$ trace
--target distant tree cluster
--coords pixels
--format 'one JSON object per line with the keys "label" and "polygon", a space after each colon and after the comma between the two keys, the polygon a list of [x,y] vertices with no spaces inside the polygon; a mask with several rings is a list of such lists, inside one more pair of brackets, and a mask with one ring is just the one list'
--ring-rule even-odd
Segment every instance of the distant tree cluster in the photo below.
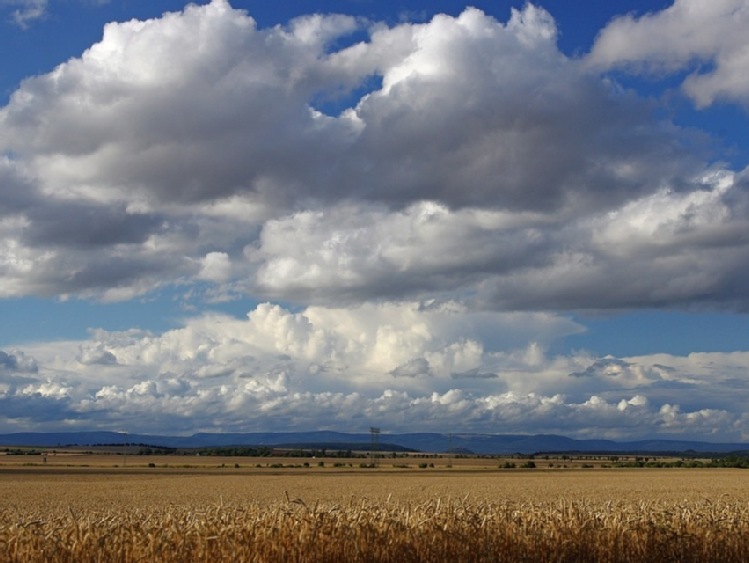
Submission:
{"label": "distant tree cluster", "polygon": [[255,457],[269,457],[273,455],[273,448],[262,446],[258,447],[238,446],[236,447],[223,447],[205,448],[197,450],[195,453],[202,456],[232,456]]}
{"label": "distant tree cluster", "polygon": [[340,449],[333,450],[309,448],[290,448],[262,446],[237,446],[235,447],[220,447],[206,448],[195,450],[196,454],[208,456],[234,456],[257,457],[271,457],[318,458],[326,457],[329,458],[367,458],[367,454],[356,452],[350,449]]}
{"label": "distant tree cluster", "polygon": [[749,457],[737,455],[730,455],[724,458],[713,459],[710,463],[705,466],[709,467],[727,467],[736,468],[749,469]]}
{"label": "distant tree cluster", "polygon": [[92,447],[135,447],[157,449],[167,450],[175,452],[176,448],[165,446],[159,446],[151,444],[140,442],[117,442],[115,443],[105,443],[87,444],[87,446]]}
{"label": "distant tree cluster", "polygon": [[155,447],[145,446],[147,447],[142,447],[138,450],[137,455],[173,455],[177,453],[177,449],[173,448],[165,447]]}
{"label": "distant tree cluster", "polygon": [[621,462],[613,464],[613,467],[636,468],[646,467],[649,468],[734,468],[749,469],[749,457],[736,455],[730,455],[722,458],[715,458],[708,461],[703,461],[695,459],[683,459],[672,461],[653,459],[646,457],[636,457],[634,461]]}

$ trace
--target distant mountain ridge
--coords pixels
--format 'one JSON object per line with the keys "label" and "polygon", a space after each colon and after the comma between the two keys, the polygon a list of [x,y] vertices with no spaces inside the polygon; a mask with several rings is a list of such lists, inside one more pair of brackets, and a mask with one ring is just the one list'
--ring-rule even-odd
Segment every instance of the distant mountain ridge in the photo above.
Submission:
{"label": "distant mountain ridge", "polygon": [[[525,435],[515,434],[482,434],[405,433],[401,434],[380,434],[380,441],[385,450],[389,444],[423,452],[441,453],[451,451],[468,451],[478,454],[531,454],[543,452],[616,453],[632,452],[649,453],[681,452],[726,453],[740,451],[749,451],[749,443],[715,443],[700,441],[661,439],[622,441],[587,439],[583,440],[550,434]],[[23,446],[52,448],[72,445],[89,446],[100,444],[139,443],[162,447],[185,448],[236,446],[281,446],[288,445],[335,449],[336,445],[350,449],[352,445],[359,444],[366,449],[371,443],[371,435],[367,433],[345,433],[329,431],[294,432],[224,433],[197,433],[190,436],[175,436],[121,433],[104,431],[84,432],[36,433],[18,433],[0,434],[0,446]]]}

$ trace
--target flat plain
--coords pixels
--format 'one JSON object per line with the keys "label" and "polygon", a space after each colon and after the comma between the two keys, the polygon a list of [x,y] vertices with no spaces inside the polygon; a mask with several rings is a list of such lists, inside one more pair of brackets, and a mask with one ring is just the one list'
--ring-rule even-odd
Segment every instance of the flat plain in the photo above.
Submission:
{"label": "flat plain", "polygon": [[542,561],[749,561],[749,471],[737,469],[560,468],[500,469],[497,460],[481,459],[439,460],[424,469],[422,460],[382,460],[377,468],[361,468],[358,459],[349,464],[334,459],[149,457],[76,453],[51,456],[29,462],[27,456],[0,456],[0,561]]}

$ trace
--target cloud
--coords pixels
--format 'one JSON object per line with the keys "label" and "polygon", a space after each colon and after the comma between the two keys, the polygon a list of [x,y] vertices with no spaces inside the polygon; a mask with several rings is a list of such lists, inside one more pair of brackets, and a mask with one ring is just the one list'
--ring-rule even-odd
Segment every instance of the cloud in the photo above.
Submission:
{"label": "cloud", "polygon": [[600,374],[611,377],[616,377],[622,374],[623,372],[632,367],[632,364],[617,358],[605,358],[594,361],[595,362],[583,371],[569,374],[574,377],[591,377]]}
{"label": "cloud", "polygon": [[47,0],[2,0],[1,4],[12,6],[18,6],[12,12],[11,17],[13,22],[20,27],[24,29],[28,28],[31,22],[42,18],[46,15],[48,3]]}
{"label": "cloud", "polygon": [[[391,431],[444,431],[444,420],[450,420],[456,431],[483,432],[563,433],[579,437],[639,438],[651,436],[732,440],[749,437],[749,421],[741,417],[749,392],[744,376],[749,353],[704,353],[685,356],[657,355],[627,358],[593,357],[583,351],[563,356],[546,354],[543,346],[525,346],[540,321],[538,314],[466,313],[452,306],[432,307],[391,303],[350,309],[311,307],[296,313],[272,304],[260,304],[243,319],[213,314],[186,319],[182,327],[159,334],[133,330],[121,332],[94,331],[86,341],[33,345],[12,357],[35,358],[37,369],[16,376],[17,369],[0,375],[0,403],[7,406],[0,419],[0,429],[79,427],[120,428],[127,419],[130,431],[159,432],[290,430],[304,427],[364,430],[375,424]],[[547,316],[546,324],[556,323],[556,339],[567,333],[570,324]]]}
{"label": "cloud", "polygon": [[226,281],[230,278],[231,265],[228,254],[224,252],[209,252],[202,261],[202,266],[198,278],[219,282]]}
{"label": "cloud", "polygon": [[427,377],[432,375],[431,367],[425,358],[416,358],[396,367],[389,372],[392,376],[397,378],[402,377],[409,377],[413,378],[418,377]]}
{"label": "cloud", "polygon": [[567,244],[557,246],[547,263],[541,267],[513,272],[507,276],[489,281],[491,294],[502,307],[527,308],[538,302],[543,307],[562,309],[577,308],[606,309],[677,307],[697,304],[746,310],[746,296],[741,286],[747,279],[747,272],[739,258],[746,253],[745,237],[748,227],[746,209],[746,184],[730,171],[718,170],[694,181],[694,185],[703,185],[701,190],[678,191],[668,187],[629,203],[618,210],[591,217],[560,232],[561,237]]}
{"label": "cloud", "polygon": [[38,372],[38,366],[36,361],[33,357],[29,357],[21,351],[15,351],[11,353],[0,350],[0,370],[10,373],[17,374],[32,374]]}
{"label": "cloud", "polygon": [[265,223],[258,244],[244,249],[249,258],[260,263],[256,280],[265,291],[282,295],[305,293],[308,298],[327,294],[365,298],[384,294],[394,296],[421,291],[453,290],[471,282],[476,277],[530,265],[544,255],[550,244],[542,229],[528,221],[499,212],[472,210],[450,211],[446,206],[432,202],[420,202],[394,214],[382,208],[343,206],[314,212],[308,211]]}
{"label": "cloud", "polygon": [[571,222],[557,222],[536,214],[512,214],[489,209],[452,209],[434,202],[421,202],[396,212],[348,204],[319,211],[306,211],[265,223],[258,243],[245,247],[245,257],[258,264],[255,289],[275,298],[330,301],[406,296],[451,295],[469,291],[485,306],[506,310],[549,309],[597,309],[678,307],[696,303],[746,309],[747,272],[743,260],[749,230],[746,183],[741,176],[725,170],[713,170],[693,179],[690,189],[678,190],[668,186],[609,211],[582,216]]}
{"label": "cloud", "polygon": [[[10,188],[0,193],[0,229],[3,233],[0,296],[54,295],[128,299],[164,286],[209,282],[221,300],[237,296],[325,304],[345,300],[477,297],[482,306],[513,309],[600,308],[679,306],[710,297],[720,303],[741,303],[744,272],[737,261],[746,229],[746,173],[708,169],[693,149],[689,133],[653,119],[648,102],[618,90],[557,49],[555,22],[549,13],[530,4],[502,23],[473,8],[455,17],[440,15],[425,23],[371,24],[345,16],[303,16],[283,26],[260,30],[249,14],[217,0],[150,20],[107,24],[101,41],[48,74],[27,78],[0,111],[0,180]],[[654,248],[632,231],[665,219],[657,210],[681,208],[661,232],[672,241]],[[326,97],[344,98],[364,83],[371,87],[346,108],[327,114],[315,106]],[[357,31],[369,34],[362,42],[338,48],[336,40]],[[708,274],[695,275],[695,261],[705,261]],[[727,225],[717,228],[706,219],[723,215]],[[711,174],[725,177],[718,183],[704,179]]]}
{"label": "cloud", "polygon": [[[29,28],[36,22],[43,19],[48,15],[49,9],[49,0],[0,0],[0,8],[4,6],[9,6],[12,10],[10,16],[10,21],[25,30]],[[108,4],[111,0],[79,0],[80,4],[98,6]]]}
{"label": "cloud", "polygon": [[[634,121],[647,122],[646,109],[636,100],[614,99],[605,84],[583,72],[578,63],[563,56],[556,48],[553,21],[545,11],[529,6],[522,12],[516,12],[505,26],[471,8],[456,18],[438,16],[428,24],[411,26],[414,48],[409,55],[383,73],[383,88],[362,99],[354,110],[363,127],[353,151],[353,164],[379,171],[375,177],[366,179],[367,196],[381,198],[391,204],[433,198],[452,206],[487,206],[519,212],[532,211],[554,214],[609,207],[650,190],[656,177],[665,180],[669,172],[659,166],[666,160],[672,162],[681,158],[672,143],[661,143],[634,127]],[[638,162],[627,179],[617,171],[622,160]],[[597,187],[604,182],[608,184],[605,200]],[[380,37],[373,35],[374,46]],[[656,129],[647,127],[657,137]]]}
{"label": "cloud", "polygon": [[717,101],[737,102],[749,108],[749,79],[747,75],[749,59],[743,38],[749,31],[749,7],[744,0],[722,0],[706,3],[699,0],[676,0],[673,5],[662,11],[637,17],[630,15],[617,17],[601,31],[588,58],[588,63],[595,68],[623,68],[636,71],[667,72],[687,71],[688,75],[682,83],[684,91],[694,100],[698,107],[708,106]]}
{"label": "cloud", "polygon": [[[714,64],[684,83],[700,105],[721,98],[743,101],[741,80],[728,80],[741,66],[737,40],[744,25],[743,3],[727,24],[728,1],[699,6],[683,0],[661,13],[612,21],[585,60],[567,58],[556,46],[557,27],[549,12],[529,4],[502,23],[476,9],[391,26],[338,15],[311,15],[265,30],[224,0],[215,0],[149,20],[107,24],[100,42],[50,72],[22,81],[0,114],[0,297],[49,296],[123,301],[165,287],[179,288],[185,299],[247,299],[260,303],[242,319],[214,312],[185,319],[182,327],[162,333],[93,331],[85,341],[44,343],[0,353],[0,428],[95,425],[117,429],[135,419],[133,430],[168,432],[381,426],[383,419],[398,429],[444,430],[444,419],[458,420],[463,431],[561,432],[636,437],[648,434],[737,437],[749,434],[744,412],[746,353],[622,358],[587,353],[553,354],[565,337],[586,330],[564,311],[706,306],[746,311],[749,303],[749,169],[732,170],[708,160],[709,139],[662,119],[654,102],[624,90],[602,73],[637,60],[667,71],[691,72],[696,60]],[[664,32],[622,45],[616,38],[625,30],[634,38],[656,23]],[[687,48],[671,48],[691,34],[697,39]]]}
{"label": "cloud", "polygon": [[77,361],[85,365],[100,365],[104,366],[109,365],[116,365],[118,362],[116,356],[110,351],[105,348],[103,344],[99,343],[93,345],[80,345],[80,352],[76,357]]}
{"label": "cloud", "polygon": [[449,376],[454,379],[495,379],[500,377],[495,373],[481,373],[477,367],[472,369],[461,373],[453,373]]}
{"label": "cloud", "polygon": [[[152,204],[160,202],[212,200],[238,193],[272,200],[289,188],[287,181],[306,172],[306,150],[317,146],[311,157],[331,156],[336,126],[323,137],[319,136],[330,129],[310,111],[306,101],[323,86],[325,42],[352,30],[352,19],[340,16],[300,18],[287,29],[257,30],[254,20],[222,0],[216,0],[205,6],[189,5],[183,12],[167,14],[158,19],[107,24],[102,41],[92,46],[81,57],[62,64],[50,74],[31,78],[15,93],[3,114],[3,131],[16,137],[11,142],[16,152],[33,158],[49,192],[112,199],[128,199]],[[340,81],[331,76],[335,88]]]}

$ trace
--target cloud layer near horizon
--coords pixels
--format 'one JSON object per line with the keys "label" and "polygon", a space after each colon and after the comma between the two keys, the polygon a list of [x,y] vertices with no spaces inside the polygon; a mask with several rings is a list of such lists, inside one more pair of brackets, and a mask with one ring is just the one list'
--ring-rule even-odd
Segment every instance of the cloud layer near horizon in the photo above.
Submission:
{"label": "cloud layer near horizon", "polygon": [[[6,425],[148,424],[179,431],[186,425],[199,429],[357,425],[388,418],[407,428],[438,429],[448,415],[471,430],[595,432],[610,436],[653,432],[744,437],[740,379],[726,376],[747,357],[715,354],[706,368],[699,356],[636,359],[546,356],[545,344],[583,329],[563,316],[567,311],[704,306],[746,311],[749,304],[749,169],[735,170],[710,160],[711,139],[658,117],[652,102],[623,89],[605,73],[611,69],[690,72],[699,61],[711,61],[713,70],[685,78],[683,89],[700,108],[721,100],[747,104],[749,64],[734,40],[749,29],[743,2],[680,0],[662,13],[616,19],[603,30],[588,57],[570,59],[556,47],[557,27],[549,12],[529,4],[502,23],[476,9],[393,27],[340,15],[300,17],[287,25],[260,30],[249,14],[217,0],[154,19],[108,24],[101,41],[49,73],[24,80],[0,114],[0,297],[43,296],[127,300],[167,286],[221,300],[242,296],[294,305],[260,304],[245,321],[217,316],[189,318],[181,330],[157,334],[97,332],[86,342],[48,344],[0,352],[0,400]],[[621,36],[647,36],[653,24],[666,30],[656,40],[622,43]],[[691,394],[719,383],[726,392],[703,395],[701,405],[690,403]],[[29,411],[45,417],[27,421]]]}
{"label": "cloud layer near horizon", "polygon": [[685,357],[662,355],[634,358],[595,358],[584,352],[568,356],[547,355],[544,341],[582,329],[578,325],[546,313],[471,313],[454,303],[428,308],[416,302],[339,309],[311,307],[297,314],[272,304],[261,304],[244,319],[215,314],[192,318],[181,328],[158,335],[136,330],[121,332],[94,331],[88,341],[30,345],[23,351],[0,352],[0,431],[19,427],[28,430],[92,428],[178,434],[196,431],[248,431],[311,428],[365,431],[372,423],[393,431],[445,431],[446,420],[452,430],[483,432],[555,432],[581,437],[627,438],[654,435],[688,438],[749,439],[749,420],[742,413],[749,391],[743,377],[749,353],[695,353]]}

